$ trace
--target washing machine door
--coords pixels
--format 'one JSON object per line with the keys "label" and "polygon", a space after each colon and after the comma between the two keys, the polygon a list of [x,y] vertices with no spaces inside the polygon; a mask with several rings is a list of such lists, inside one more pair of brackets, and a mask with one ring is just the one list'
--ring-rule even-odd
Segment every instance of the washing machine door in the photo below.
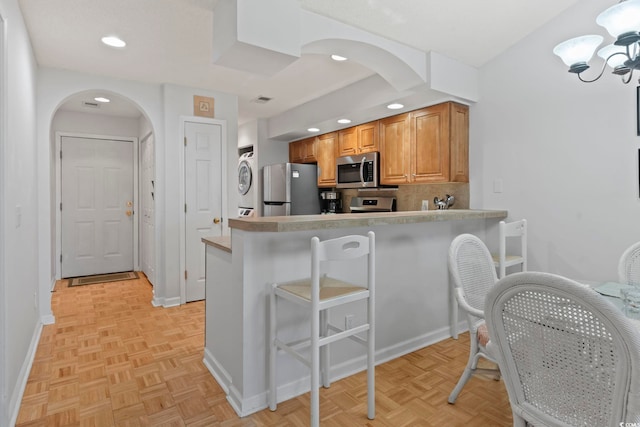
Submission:
{"label": "washing machine door", "polygon": [[250,189],[252,184],[252,171],[250,166],[247,161],[240,161],[238,168],[238,190],[240,195],[246,195]]}

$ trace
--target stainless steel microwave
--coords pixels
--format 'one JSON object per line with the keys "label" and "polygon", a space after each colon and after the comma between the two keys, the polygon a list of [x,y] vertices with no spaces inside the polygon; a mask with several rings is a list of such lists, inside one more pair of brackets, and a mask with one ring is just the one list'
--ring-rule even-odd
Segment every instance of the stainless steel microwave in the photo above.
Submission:
{"label": "stainless steel microwave", "polygon": [[379,152],[372,152],[364,154],[339,157],[336,162],[337,172],[337,188],[367,188],[378,187],[379,183]]}

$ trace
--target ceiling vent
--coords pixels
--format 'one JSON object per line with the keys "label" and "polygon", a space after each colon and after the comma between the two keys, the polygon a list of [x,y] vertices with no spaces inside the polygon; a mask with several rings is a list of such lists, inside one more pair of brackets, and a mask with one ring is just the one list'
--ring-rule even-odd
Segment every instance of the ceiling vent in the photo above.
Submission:
{"label": "ceiling vent", "polygon": [[83,101],[82,104],[84,107],[98,109],[96,108],[100,108],[100,106],[97,102]]}
{"label": "ceiling vent", "polygon": [[273,98],[268,97],[264,96],[260,96],[253,100],[253,102],[260,104],[264,104],[272,100]]}

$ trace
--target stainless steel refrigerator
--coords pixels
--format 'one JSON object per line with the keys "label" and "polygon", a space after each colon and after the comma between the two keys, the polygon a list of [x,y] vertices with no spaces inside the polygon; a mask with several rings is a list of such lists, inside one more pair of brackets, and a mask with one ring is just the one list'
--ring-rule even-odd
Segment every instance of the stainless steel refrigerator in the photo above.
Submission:
{"label": "stainless steel refrigerator", "polygon": [[283,163],[264,166],[263,171],[263,216],[305,215],[321,213],[321,207],[319,193],[317,186],[317,166],[313,164]]}

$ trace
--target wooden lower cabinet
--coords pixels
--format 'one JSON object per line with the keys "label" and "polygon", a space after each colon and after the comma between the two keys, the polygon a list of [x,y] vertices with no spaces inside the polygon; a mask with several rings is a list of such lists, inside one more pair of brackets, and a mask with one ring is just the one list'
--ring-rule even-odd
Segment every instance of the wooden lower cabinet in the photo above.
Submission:
{"label": "wooden lower cabinet", "polygon": [[337,131],[328,134],[320,135],[316,141],[316,152],[318,172],[318,187],[335,187],[337,182],[336,178],[336,164],[338,137]]}

